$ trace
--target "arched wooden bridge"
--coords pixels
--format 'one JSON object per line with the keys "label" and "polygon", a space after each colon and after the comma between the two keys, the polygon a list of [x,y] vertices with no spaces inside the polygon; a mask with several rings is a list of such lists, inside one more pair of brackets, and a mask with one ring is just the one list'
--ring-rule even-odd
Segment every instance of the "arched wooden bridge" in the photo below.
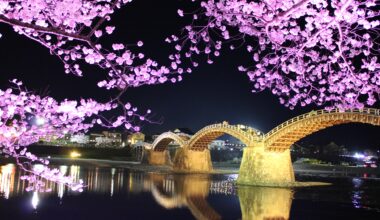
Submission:
{"label": "arched wooden bridge", "polygon": [[258,130],[250,127],[238,125],[230,125],[226,123],[215,124],[204,127],[191,137],[184,135],[180,135],[170,132],[166,132],[159,136],[147,149],[149,157],[148,161],[152,164],[170,164],[167,150],[167,146],[172,142],[176,142],[180,147],[177,151],[173,161],[174,169],[195,172],[204,172],[211,171],[212,167],[210,154],[208,147],[212,141],[225,134],[231,135],[244,143],[247,147],[245,148],[239,174],[238,182],[242,184],[257,185],[284,186],[294,183],[294,174],[290,156],[290,149],[293,144],[303,138],[313,133],[331,126],[349,123],[363,123],[375,125],[380,125],[380,109],[365,108],[363,109],[343,111],[335,110],[330,111],[324,110],[313,111],[293,118],[281,124],[265,134]]}

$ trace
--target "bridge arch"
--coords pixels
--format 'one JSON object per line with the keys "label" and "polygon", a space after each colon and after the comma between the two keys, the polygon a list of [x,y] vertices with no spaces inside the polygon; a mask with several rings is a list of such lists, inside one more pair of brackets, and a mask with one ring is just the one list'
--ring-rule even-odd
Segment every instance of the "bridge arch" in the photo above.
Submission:
{"label": "bridge arch", "polygon": [[281,124],[265,134],[263,139],[266,150],[285,150],[290,148],[297,141],[311,134],[326,128],[341,124],[354,123],[364,123],[380,126],[380,109],[366,108],[354,110],[340,111],[337,109],[331,111],[323,110],[313,111],[293,118]]}
{"label": "bridge arch", "polygon": [[189,137],[182,135],[178,135],[175,133],[168,131],[170,132],[166,132],[158,136],[154,141],[151,146],[151,149],[155,151],[165,151],[170,143],[173,141],[174,141],[179,144],[180,147],[183,147]]}
{"label": "bridge arch", "polygon": [[261,140],[262,133],[258,130],[250,127],[235,125],[230,125],[227,123],[218,123],[220,124],[215,124],[207,126],[200,130],[195,134],[192,137],[187,144],[187,148],[191,150],[198,151],[202,151],[208,148],[208,146],[212,141],[225,134],[230,135],[238,139],[243,142],[247,146],[249,146],[256,141]]}

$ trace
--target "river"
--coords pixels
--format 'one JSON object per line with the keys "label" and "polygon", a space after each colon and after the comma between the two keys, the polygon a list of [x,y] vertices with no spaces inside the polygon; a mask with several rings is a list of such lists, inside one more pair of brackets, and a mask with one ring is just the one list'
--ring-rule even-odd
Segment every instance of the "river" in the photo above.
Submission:
{"label": "river", "polygon": [[23,173],[14,164],[1,165],[0,182],[0,213],[1,219],[50,219],[74,220],[79,219],[103,219],[107,220],[122,219],[247,219],[263,220],[277,219],[380,219],[380,178],[341,177],[337,178],[316,176],[297,176],[297,180],[332,182],[331,186],[320,186],[288,189],[281,188],[235,186],[237,174],[216,174],[212,175],[200,174],[163,174],[152,172],[137,172],[122,168],[63,165],[57,167],[62,171],[76,179],[83,179],[87,185],[82,193],[69,191],[65,186],[49,183],[52,191],[47,193],[26,192],[27,183],[19,178]]}

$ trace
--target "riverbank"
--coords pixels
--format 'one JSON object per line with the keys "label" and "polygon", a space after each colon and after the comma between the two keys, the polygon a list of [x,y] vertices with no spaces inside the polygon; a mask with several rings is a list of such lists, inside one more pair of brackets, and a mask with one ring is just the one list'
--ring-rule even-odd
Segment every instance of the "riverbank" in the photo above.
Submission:
{"label": "riverbank", "polygon": [[[129,170],[145,172],[153,172],[162,173],[175,172],[171,166],[153,166],[135,161],[100,159],[73,158],[59,157],[53,157],[49,159],[51,165],[65,165],[69,166],[74,165],[88,167],[108,167],[129,169]],[[380,168],[353,167],[351,166],[323,165],[304,164],[294,163],[293,166],[295,174],[301,176],[309,176],[332,177],[343,177],[347,176],[360,177],[380,177]],[[240,164],[233,164],[225,162],[215,162],[213,165],[214,169],[210,174],[238,174]],[[0,158],[1,164],[12,163],[11,159]],[[187,172],[179,172],[183,174]]]}
{"label": "riverbank", "polygon": [[32,153],[40,157],[44,157],[51,156],[53,159],[54,157],[61,158],[65,158],[70,159],[73,152],[79,153],[81,156],[81,158],[101,159],[108,160],[115,160],[120,161],[133,160],[134,156],[132,155],[131,148],[127,147],[123,148],[107,148],[85,147],[72,146],[60,147],[55,146],[35,145],[28,146],[28,150]]}
{"label": "riverbank", "polygon": [[[375,175],[380,177],[380,168],[375,168],[357,167],[349,166],[327,165],[322,165],[304,164],[294,163],[293,165],[294,171],[296,175],[315,175],[329,177],[354,176],[360,176],[367,177]],[[160,172],[164,173],[173,171],[172,167],[168,166],[153,166],[134,161],[108,160],[104,159],[64,158],[50,158],[51,164],[54,165],[58,165],[62,164],[69,165],[88,166],[105,167],[112,167],[130,169],[130,170],[148,172]],[[220,163],[217,162],[213,164],[214,169],[213,174],[238,174],[240,164]]]}

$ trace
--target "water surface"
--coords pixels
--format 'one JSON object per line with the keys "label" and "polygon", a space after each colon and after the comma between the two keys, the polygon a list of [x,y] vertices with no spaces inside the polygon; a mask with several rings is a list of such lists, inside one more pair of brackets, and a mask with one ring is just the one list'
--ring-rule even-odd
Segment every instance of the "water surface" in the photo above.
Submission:
{"label": "water surface", "polygon": [[49,183],[52,192],[46,193],[26,192],[27,182],[20,180],[21,173],[15,165],[10,164],[0,167],[0,215],[1,219],[123,219],[260,219],[380,219],[380,179],[351,177],[342,178],[326,178],[311,176],[297,177],[301,180],[333,182],[333,186],[313,187],[292,189],[259,187],[236,187],[235,182],[237,175],[197,175],[163,174],[143,172],[135,172],[120,168],[111,168],[68,166],[59,166],[60,170],[77,179],[83,179],[87,185],[83,193],[69,191],[65,186]]}

